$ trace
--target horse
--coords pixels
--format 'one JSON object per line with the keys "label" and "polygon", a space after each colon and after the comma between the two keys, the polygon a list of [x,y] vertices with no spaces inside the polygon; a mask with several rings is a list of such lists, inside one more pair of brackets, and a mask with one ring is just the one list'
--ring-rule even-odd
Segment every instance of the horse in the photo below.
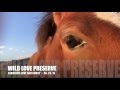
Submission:
{"label": "horse", "polygon": [[36,37],[36,41],[38,49],[37,50],[31,57],[29,61],[28,65],[33,66],[37,66],[41,60],[50,61],[59,59],[60,61],[69,60],[109,60],[113,59],[115,60],[120,59],[120,16],[119,12],[47,12],[43,18],[42,17],[42,22],[39,26]]}

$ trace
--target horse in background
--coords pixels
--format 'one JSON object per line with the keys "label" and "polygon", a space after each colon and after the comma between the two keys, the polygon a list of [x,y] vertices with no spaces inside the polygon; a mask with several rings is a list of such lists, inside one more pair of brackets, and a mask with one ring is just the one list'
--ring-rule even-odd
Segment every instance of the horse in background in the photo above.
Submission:
{"label": "horse in background", "polygon": [[120,16],[118,12],[49,12],[43,17],[42,22],[38,30],[36,38],[37,45],[38,49],[38,52],[37,50],[30,59],[28,65],[39,65],[39,61],[42,60],[48,61],[51,60],[58,60],[58,59],[62,61],[67,60],[92,60],[98,60],[102,59],[103,60],[120,59]]}

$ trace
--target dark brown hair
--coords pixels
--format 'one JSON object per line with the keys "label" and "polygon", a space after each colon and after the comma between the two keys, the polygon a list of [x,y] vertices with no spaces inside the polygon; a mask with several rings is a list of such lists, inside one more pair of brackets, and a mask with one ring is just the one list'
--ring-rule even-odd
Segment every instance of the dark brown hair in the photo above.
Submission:
{"label": "dark brown hair", "polygon": [[41,46],[45,46],[44,45],[47,40],[49,36],[54,36],[54,35],[56,31],[56,27],[54,23],[53,18],[52,12],[43,13],[45,14],[43,17],[38,29],[36,37],[36,40],[38,48],[43,47]]}

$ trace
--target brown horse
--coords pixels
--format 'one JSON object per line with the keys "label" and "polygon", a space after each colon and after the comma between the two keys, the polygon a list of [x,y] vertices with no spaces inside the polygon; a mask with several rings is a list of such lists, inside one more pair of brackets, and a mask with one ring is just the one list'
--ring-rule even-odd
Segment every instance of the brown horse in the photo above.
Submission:
{"label": "brown horse", "polygon": [[55,12],[51,13],[47,13],[43,19],[41,24],[38,30],[36,39],[38,48],[38,50],[31,58],[28,65],[39,65],[39,61],[42,60],[48,61],[51,60],[58,60],[58,59],[62,61],[67,60],[80,60],[82,59],[87,60],[91,59],[98,60],[102,59],[106,60],[115,59],[120,59],[120,17],[118,12]]}

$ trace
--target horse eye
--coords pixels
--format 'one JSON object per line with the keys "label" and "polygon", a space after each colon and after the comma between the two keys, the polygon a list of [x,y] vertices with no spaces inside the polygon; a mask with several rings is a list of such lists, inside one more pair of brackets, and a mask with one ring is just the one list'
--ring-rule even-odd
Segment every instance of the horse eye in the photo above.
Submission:
{"label": "horse eye", "polygon": [[80,47],[83,47],[84,46],[86,42],[81,39],[76,37],[72,35],[70,35],[66,37],[65,40],[66,45],[67,43],[68,48],[73,49]]}

